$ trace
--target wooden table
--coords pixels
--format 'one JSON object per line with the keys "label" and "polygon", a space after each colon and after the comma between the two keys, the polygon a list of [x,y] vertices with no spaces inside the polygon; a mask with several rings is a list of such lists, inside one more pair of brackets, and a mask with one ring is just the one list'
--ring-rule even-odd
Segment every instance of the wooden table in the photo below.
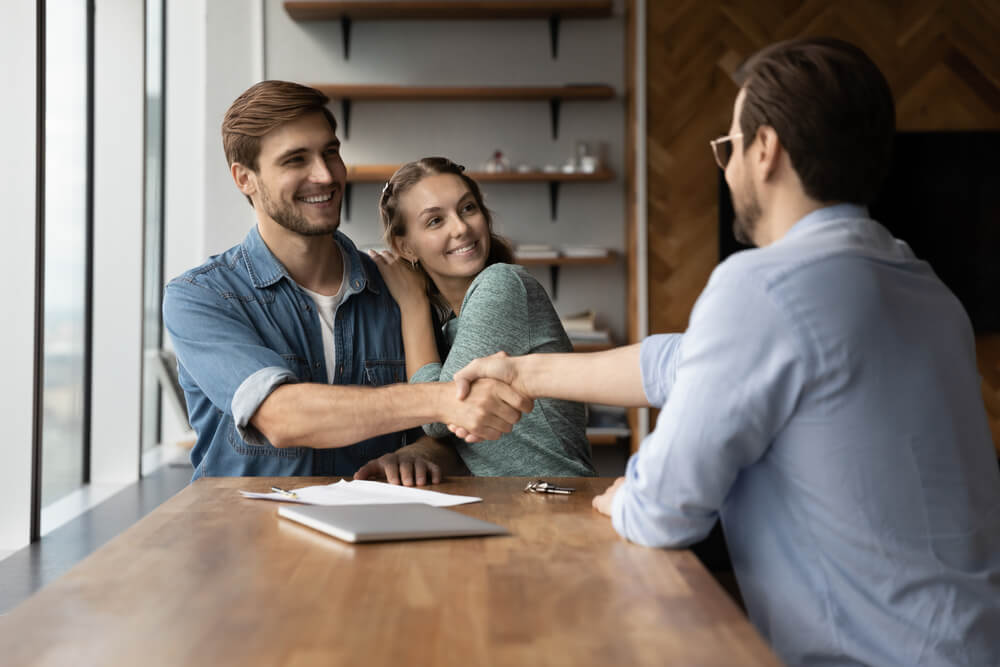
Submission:
{"label": "wooden table", "polygon": [[511,536],[350,545],[278,518],[275,502],[242,499],[236,489],[267,490],[272,484],[288,488],[333,481],[327,478],[210,478],[197,481],[0,620],[0,661],[5,665],[240,665],[613,665],[771,665],[779,663],[746,619],[690,552],[651,549],[627,543],[616,535],[608,519],[591,510],[590,499],[611,480],[561,480],[578,489],[572,496],[523,494],[524,478],[455,478],[432,489],[482,497],[484,502],[452,509],[506,526]]}

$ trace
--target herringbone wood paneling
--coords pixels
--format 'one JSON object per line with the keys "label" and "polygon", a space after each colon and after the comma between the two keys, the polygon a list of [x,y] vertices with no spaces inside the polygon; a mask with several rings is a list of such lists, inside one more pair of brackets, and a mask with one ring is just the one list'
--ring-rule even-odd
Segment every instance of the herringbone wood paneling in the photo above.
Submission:
{"label": "herringbone wood paneling", "polygon": [[[714,0],[647,1],[647,101],[649,304],[651,333],[684,331],[693,305],[717,262],[717,172],[707,141],[727,131],[737,88],[730,76],[744,59],[768,43],[799,36],[834,36],[851,41],[868,52],[888,78],[896,99],[898,128],[905,130],[1000,129],[1000,3],[993,0],[804,0],[749,0],[725,2]],[[996,447],[1000,453],[1000,335],[979,336],[977,346],[985,400]]]}

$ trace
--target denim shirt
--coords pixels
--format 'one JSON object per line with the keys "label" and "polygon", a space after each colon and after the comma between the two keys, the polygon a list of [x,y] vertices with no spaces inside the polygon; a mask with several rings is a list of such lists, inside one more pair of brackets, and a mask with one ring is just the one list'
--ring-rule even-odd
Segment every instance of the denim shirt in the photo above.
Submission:
{"label": "denim shirt", "polygon": [[241,243],[167,283],[164,296],[164,321],[177,353],[179,381],[185,393],[190,421],[198,436],[190,457],[195,468],[193,480],[203,476],[240,476],[351,475],[362,465],[413,440],[420,430],[381,435],[347,447],[324,449],[307,447],[275,448],[249,422],[261,403],[281,384],[293,382],[351,385],[383,385],[406,381],[399,311],[373,262],[339,231],[334,234],[350,270],[343,288],[346,296],[338,311],[335,324],[336,376],[328,379],[320,320],[312,299],[291,278],[284,267],[268,249],[255,225]]}

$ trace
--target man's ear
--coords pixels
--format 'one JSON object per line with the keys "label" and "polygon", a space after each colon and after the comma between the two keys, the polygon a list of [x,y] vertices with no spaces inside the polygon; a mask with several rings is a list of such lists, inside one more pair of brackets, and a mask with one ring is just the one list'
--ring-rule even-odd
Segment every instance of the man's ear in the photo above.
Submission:
{"label": "man's ear", "polygon": [[257,181],[256,174],[253,170],[238,162],[234,162],[231,166],[231,175],[236,185],[241,192],[248,197],[257,194]]}
{"label": "man's ear", "polygon": [[758,128],[756,145],[752,150],[754,160],[758,162],[758,168],[765,181],[770,180],[774,176],[779,164],[783,150],[776,132],[772,127],[764,125]]}

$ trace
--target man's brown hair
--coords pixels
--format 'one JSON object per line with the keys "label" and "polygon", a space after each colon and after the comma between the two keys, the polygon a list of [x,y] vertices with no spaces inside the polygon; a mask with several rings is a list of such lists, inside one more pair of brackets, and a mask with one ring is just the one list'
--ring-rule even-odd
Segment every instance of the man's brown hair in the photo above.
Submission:
{"label": "man's brown hair", "polygon": [[888,170],[895,130],[895,110],[891,91],[885,78],[873,61],[857,46],[832,38],[805,38],[777,43],[753,55],[739,70],[736,77],[746,91],[739,123],[743,138],[744,151],[748,150],[761,126],[771,126],[786,150],[808,196],[820,202],[870,203],[878,193]]}
{"label": "man's brown hair", "polygon": [[228,164],[239,163],[256,172],[259,168],[260,138],[279,126],[312,112],[321,112],[329,122],[332,131],[336,132],[336,121],[327,106],[329,98],[319,90],[287,81],[265,80],[250,87],[235,100],[226,112],[222,125],[223,146]]}

